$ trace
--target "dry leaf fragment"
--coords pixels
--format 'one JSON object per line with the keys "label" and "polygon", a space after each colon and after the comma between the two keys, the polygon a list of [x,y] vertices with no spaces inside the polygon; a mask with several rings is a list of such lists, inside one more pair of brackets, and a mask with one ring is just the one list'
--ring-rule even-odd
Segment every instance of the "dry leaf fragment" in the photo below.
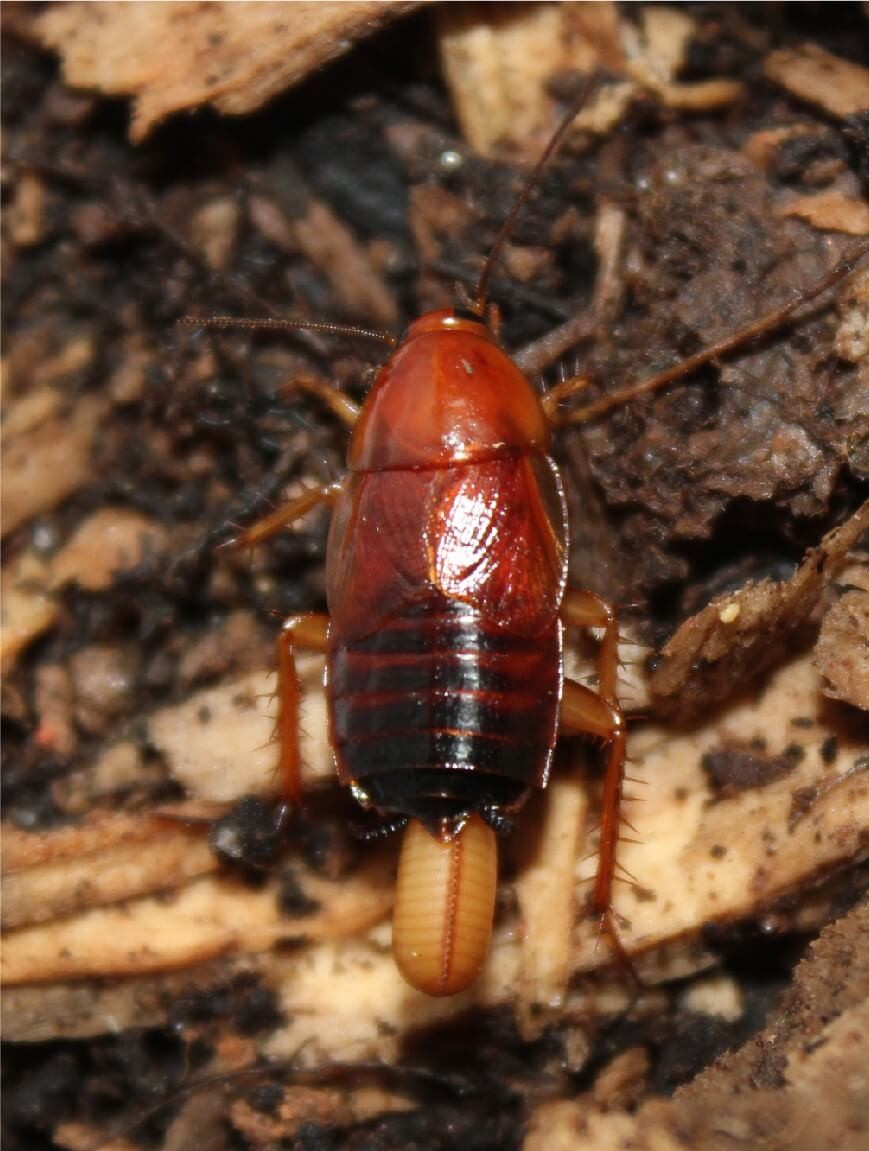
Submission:
{"label": "dry leaf fragment", "polygon": [[838,57],[810,42],[794,48],[785,48],[772,52],[765,61],[764,70],[769,78],[794,95],[842,119],[865,111],[869,106],[869,70],[856,63]]}
{"label": "dry leaf fragment", "polygon": [[140,142],[157,123],[174,113],[210,103],[228,115],[241,115],[255,109],[345,52],[356,42],[419,5],[415,1],[355,0],[351,3],[329,2],[268,3],[251,1],[243,4],[180,2],[109,4],[68,3],[51,7],[37,20],[36,29],[40,42],[61,54],[65,77],[69,85],[135,97],[130,136]]}

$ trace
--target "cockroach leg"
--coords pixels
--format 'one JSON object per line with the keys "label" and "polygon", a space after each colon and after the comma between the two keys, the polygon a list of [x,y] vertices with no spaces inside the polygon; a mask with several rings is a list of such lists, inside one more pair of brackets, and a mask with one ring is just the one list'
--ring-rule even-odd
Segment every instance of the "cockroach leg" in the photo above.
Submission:
{"label": "cockroach leg", "polygon": [[277,638],[278,704],[276,731],[280,749],[278,771],[282,800],[289,805],[297,804],[301,797],[301,765],[299,735],[299,717],[301,694],[295,659],[295,647],[320,652],[326,652],[329,620],[327,615],[320,613],[306,613],[286,620]]}
{"label": "cockroach leg", "polygon": [[225,548],[237,548],[252,547],[270,538],[283,529],[291,525],[322,504],[334,505],[343,485],[339,482],[319,487],[310,488],[251,525],[221,546]]}
{"label": "cockroach leg", "polygon": [[590,384],[590,377],[583,375],[567,378],[551,388],[541,397],[541,404],[548,420],[556,425],[565,421],[557,415],[559,405],[564,399],[585,389]]}
{"label": "cockroach leg", "polygon": [[[746,346],[782,325],[797,309],[813,300],[846,278],[869,253],[869,241],[863,241],[845,253],[830,270],[813,284],[797,293],[786,303],[745,325],[733,333],[662,371],[628,385],[578,410],[557,416],[547,408],[547,415],[556,426],[584,423],[597,418],[615,408],[623,406],[642,396],[652,394],[706,365]],[[576,384],[575,391],[585,386],[585,377],[576,377],[561,384],[549,394],[560,391],[559,399],[571,393],[569,385]]]}
{"label": "cockroach leg", "polygon": [[280,389],[284,393],[290,393],[296,391],[302,391],[321,401],[328,409],[334,415],[346,426],[352,428],[359,416],[360,408],[336,386],[324,380],[313,377],[297,377]]}
{"label": "cockroach leg", "polygon": [[565,595],[561,612],[563,621],[571,626],[601,628],[603,633],[598,662],[598,693],[567,678],[564,683],[560,720],[561,728],[569,733],[585,733],[604,739],[609,746],[602,798],[597,870],[590,905],[599,922],[601,932],[606,932],[621,966],[636,979],[633,967],[622,943],[612,904],[612,890],[616,872],[626,751],[626,724],[616,697],[616,680],[618,664],[618,632],[616,612],[612,606],[592,593],[568,590]]}
{"label": "cockroach leg", "polygon": [[600,628],[604,633],[599,654],[599,695],[617,709],[616,684],[618,665],[618,629],[616,608],[591,592],[567,589],[561,607],[561,618],[566,625],[581,628]]}

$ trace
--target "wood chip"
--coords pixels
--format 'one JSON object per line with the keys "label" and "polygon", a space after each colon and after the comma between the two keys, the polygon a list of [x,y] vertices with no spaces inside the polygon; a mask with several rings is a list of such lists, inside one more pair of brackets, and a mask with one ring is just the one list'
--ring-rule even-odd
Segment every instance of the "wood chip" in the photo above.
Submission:
{"label": "wood chip", "polygon": [[[148,722],[148,741],[165,756],[171,775],[183,785],[189,798],[228,803],[250,794],[270,794],[275,791],[278,748],[273,741],[275,705],[275,674],[264,671],[246,675],[198,693],[151,716]],[[335,776],[331,750],[327,737],[326,708],[323,686],[323,658],[304,655],[296,661],[303,692],[301,715],[301,748],[304,784],[332,782]]]}
{"label": "wood chip", "polygon": [[387,283],[365,250],[355,239],[349,228],[341,222],[326,204],[318,200],[310,200],[304,216],[291,225],[298,248],[329,280],[340,302],[349,314],[370,319],[387,330],[395,328],[399,321],[398,305]]}
{"label": "wood chip", "polygon": [[411,1110],[416,1105],[404,1096],[374,1085],[345,1089],[322,1087],[294,1086],[284,1088],[280,1101],[268,1114],[256,1109],[241,1099],[231,1107],[232,1124],[255,1144],[267,1144],[272,1147],[281,1140],[290,1140],[299,1136],[301,1128],[306,1124],[332,1128],[361,1123],[384,1114]]}
{"label": "wood chip", "polygon": [[46,211],[46,188],[40,177],[33,173],[25,172],[16,180],[12,199],[7,214],[6,221],[10,240],[16,247],[28,247],[39,243],[43,237]]}
{"label": "wood chip", "polygon": [[137,1151],[135,1143],[123,1137],[110,1137],[106,1140],[101,1139],[93,1127],[78,1122],[63,1122],[58,1125],[53,1134],[53,1140],[56,1145],[69,1151],[92,1151],[96,1144],[98,1151]]}
{"label": "wood chip", "polygon": [[27,434],[16,437],[4,450],[2,464],[3,504],[0,513],[0,532],[6,535],[36,516],[51,510],[74,493],[90,479],[92,474],[91,453],[93,438],[105,411],[105,402],[99,398],[88,396],[79,401],[68,415],[47,420]]}
{"label": "wood chip", "polygon": [[196,212],[191,221],[191,241],[201,254],[207,265],[215,271],[221,271],[229,265],[237,238],[241,217],[240,206],[236,198],[228,196],[218,196],[205,204]]}
{"label": "wood chip", "polygon": [[[629,742],[632,776],[647,781],[648,786],[626,785],[626,795],[639,795],[642,804],[625,803],[625,813],[641,843],[620,844],[618,862],[640,882],[638,888],[616,886],[613,904],[623,920],[623,944],[633,953],[674,940],[702,925],[757,915],[786,893],[804,891],[814,878],[865,855],[869,841],[869,778],[854,769],[866,745],[846,709],[830,710],[821,694],[821,679],[807,650],[774,673],[752,696],[735,701],[709,720],[681,733],[666,725],[652,725],[634,733]],[[704,757],[730,748],[759,747],[776,765],[781,758],[790,768],[763,786],[752,786],[725,799],[717,799],[704,766]],[[573,968],[592,969],[602,962],[596,924],[586,921],[578,924],[572,955]],[[792,817],[796,794],[836,780],[840,785],[823,789],[807,814],[794,824]],[[590,859],[578,868],[580,907],[596,863]],[[825,750],[833,740],[838,750],[835,764],[828,763]]]}
{"label": "wood chip", "polygon": [[48,586],[55,589],[70,581],[89,591],[103,591],[110,587],[116,574],[136,567],[146,557],[163,551],[167,543],[167,536],[164,529],[148,517],[131,509],[120,507],[104,507],[95,512],[79,525],[72,537],[52,560]]}
{"label": "wood chip", "polygon": [[63,400],[62,393],[54,387],[45,386],[30,390],[19,397],[4,410],[2,427],[0,427],[0,440],[4,445],[19,436],[25,435],[58,413]]}
{"label": "wood chip", "polygon": [[794,217],[803,219],[819,230],[834,231],[852,235],[861,236],[869,234],[869,206],[865,199],[847,195],[836,190],[829,190],[795,198],[778,207],[777,214],[786,217]]}
{"label": "wood chip", "polygon": [[242,961],[221,960],[189,970],[138,976],[124,980],[77,980],[69,982],[25,984],[3,987],[3,1038],[13,1042],[39,1042],[52,1039],[83,1039],[109,1032],[115,1034],[126,1030],[160,1026],[166,1023],[173,1003],[184,996],[203,992],[228,983],[236,973],[248,976],[255,970],[256,960],[246,959]]}
{"label": "wood chip", "polygon": [[441,5],[437,11],[439,46],[443,70],[465,139],[480,153],[489,156],[505,145],[534,156],[555,127],[559,112],[546,87],[558,72],[594,73],[601,70],[614,79],[594,93],[575,120],[574,133],[606,134],[614,129],[636,96],[652,94],[669,107],[702,111],[727,106],[743,96],[744,85],[726,78],[686,84],[675,81],[696,24],[682,11],[660,5],[643,7],[640,28],[619,18],[617,6],[610,2],[591,3],[516,5]]}
{"label": "wood chip", "polygon": [[163,118],[209,103],[225,114],[242,115],[255,109],[350,49],[354,43],[419,5],[415,1],[357,0],[353,3],[328,2],[272,3],[136,3],[98,6],[77,2],[54,6],[40,16],[35,29],[41,43],[61,54],[65,78],[71,86],[95,89],[109,95],[129,95],[135,99],[130,138],[140,142]]}
{"label": "wood chip", "polygon": [[74,697],[72,681],[67,667],[57,663],[44,663],[37,667],[34,674],[34,706],[40,723],[34,734],[34,742],[40,747],[56,755],[64,757],[70,756],[75,752],[77,741],[73,715]]}
{"label": "wood chip", "polygon": [[4,567],[2,573],[2,599],[0,605],[0,667],[6,673],[12,668],[23,651],[40,635],[52,626],[58,615],[58,606],[47,591],[47,564],[31,551],[26,551],[10,564]]}
{"label": "wood chip", "polygon": [[536,1037],[557,1017],[565,1001],[570,971],[571,933],[577,912],[574,874],[584,834],[588,810],[587,790],[577,772],[553,776],[542,818],[535,819],[532,811],[527,814],[519,829],[527,850],[531,847],[531,862],[521,869],[515,885],[523,931],[520,983],[517,1010],[523,1035],[529,1039]]}
{"label": "wood chip", "polygon": [[165,781],[165,773],[160,763],[144,759],[140,749],[132,740],[122,740],[104,748],[91,763],[57,780],[52,788],[52,798],[60,809],[69,814],[84,813],[107,800],[117,801],[120,796],[139,790],[147,794]]}
{"label": "wood chip", "polygon": [[7,828],[2,842],[2,925],[4,930],[59,918],[81,909],[122,902],[134,896],[176,887],[187,879],[216,869],[218,865],[201,828],[193,829],[145,816],[97,814],[78,826],[36,833]]}
{"label": "wood chip", "polygon": [[810,42],[794,48],[785,48],[772,52],[766,59],[763,69],[769,78],[794,95],[841,119],[866,111],[869,106],[869,71],[860,65],[836,56]]}
{"label": "wood chip", "polygon": [[4,984],[27,984],[94,977],[138,975],[193,966],[221,955],[262,952],[283,942],[339,938],[359,934],[387,915],[393,897],[381,861],[374,855],[351,876],[333,881],[318,878],[300,868],[294,883],[313,907],[309,914],[289,915],[281,910],[280,877],[273,875],[265,885],[253,886],[225,875],[206,875],[175,889],[174,894],[131,900],[118,907],[93,906],[78,915],[12,930],[5,935],[0,967],[0,978]]}
{"label": "wood chip", "polygon": [[440,5],[436,14],[441,62],[463,135],[477,152],[487,156],[504,144],[536,151],[539,141],[551,131],[556,106],[546,91],[546,83],[556,71],[573,67],[592,71],[601,52],[611,60],[620,58],[616,5],[608,3],[581,5],[583,25],[575,37],[569,37],[571,6],[550,3],[494,6],[484,4]]}
{"label": "wood chip", "polygon": [[641,10],[640,27],[625,22],[622,32],[626,50],[626,71],[641,89],[652,93],[669,108],[698,111],[714,109],[735,103],[743,94],[745,88],[741,83],[727,79],[714,79],[693,83],[678,83],[675,79],[685,60],[687,50],[695,29],[695,21],[683,11],[661,4],[643,6]]}

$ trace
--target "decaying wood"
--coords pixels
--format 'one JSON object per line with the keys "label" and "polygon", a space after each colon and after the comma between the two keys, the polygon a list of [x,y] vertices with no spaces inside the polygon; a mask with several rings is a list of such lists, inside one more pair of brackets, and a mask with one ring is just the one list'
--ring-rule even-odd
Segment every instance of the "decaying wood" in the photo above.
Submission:
{"label": "decaying wood", "polygon": [[553,128],[558,112],[546,85],[554,73],[603,71],[615,80],[593,96],[576,119],[574,133],[608,134],[622,118],[633,100],[652,94],[670,108],[708,110],[732,105],[745,91],[739,82],[727,79],[688,83],[675,82],[694,28],[691,17],[669,7],[649,5],[642,10],[639,29],[620,20],[614,2],[561,4],[501,5],[493,15],[485,4],[445,5],[438,10],[439,40],[443,67],[463,133],[476,150],[486,156],[504,144],[533,154]]}
{"label": "decaying wood", "polygon": [[[625,946],[636,955],[665,943],[688,941],[707,925],[753,914],[864,855],[869,824],[869,775],[852,771],[864,749],[859,730],[823,705],[811,655],[799,655],[772,677],[768,687],[753,699],[731,705],[708,723],[676,737],[667,727],[648,727],[631,739],[632,774],[654,786],[643,788],[643,805],[626,805],[641,843],[624,846],[619,859],[642,885],[616,895]],[[157,881],[142,858],[144,878],[128,876],[128,860],[110,845],[90,861],[100,871],[105,900],[118,899],[118,883],[169,886],[176,892],[171,902],[146,897],[115,910],[90,907],[83,914],[8,933],[4,950],[5,978],[12,983],[159,970],[193,964],[224,952],[258,952],[285,938],[329,941],[304,947],[288,969],[283,997],[293,1025],[280,1041],[282,1051],[304,1042],[331,1059],[394,1053],[396,1031],[452,1015],[457,1005],[429,1000],[402,984],[383,940],[333,944],[334,934],[356,936],[385,916],[391,900],[387,873],[376,860],[334,886],[300,872],[303,894],[323,908],[299,920],[280,914],[274,882],[255,892],[221,876],[186,883],[177,863]],[[561,997],[557,958],[563,952],[563,918],[532,902],[542,883],[553,907],[561,898],[581,909],[593,860],[578,863],[572,891],[563,896],[544,847],[552,839],[571,838],[559,806],[517,879],[519,923],[501,925],[482,983],[461,996],[461,1005],[521,1001],[531,1020],[539,1016],[541,989]],[[572,972],[604,967],[611,961],[592,924],[578,921],[567,961]],[[40,909],[34,901],[51,889],[38,865],[20,873],[17,906],[30,906],[29,921],[51,920],[52,905]],[[730,761],[743,768],[742,754],[752,755],[757,776],[726,799],[716,799]],[[845,781],[793,821],[797,797],[838,775]],[[50,842],[63,832],[43,837],[38,855],[49,860],[65,849]],[[349,1039],[347,1019],[352,1007],[356,1033]],[[545,798],[553,806],[562,792],[558,785]],[[827,762],[831,739],[836,745],[835,763]],[[546,974],[539,965],[542,955],[549,956]]]}
{"label": "decaying wood", "polygon": [[687,1145],[721,1151],[732,1148],[785,1147],[798,1151],[811,1151],[820,1146],[858,1146],[869,1134],[869,1111],[861,1075],[853,1070],[864,1065],[869,1003],[869,901],[865,900],[850,914],[826,929],[797,969],[794,984],[761,1033],[739,1050],[726,1056],[670,1100],[649,1101],[635,1114],[601,1113],[588,1098],[541,1105],[532,1116],[524,1151],[614,1151],[628,1146],[646,1151],[674,1151]]}
{"label": "decaying wood", "polygon": [[[190,798],[229,803],[247,794],[270,794],[274,787],[279,749],[273,741],[275,726],[275,673],[270,670],[251,674],[199,692],[180,704],[156,712],[149,720],[149,738],[166,758],[171,774],[181,783]],[[299,659],[299,673],[304,692],[301,751],[305,786],[333,780],[334,772],[327,735],[322,657],[310,657]]]}
{"label": "decaying wood", "polygon": [[735,593],[718,597],[685,623],[662,649],[660,662],[651,678],[651,691],[659,702],[674,701],[681,710],[703,709],[779,657],[782,643],[808,619],[828,583],[844,568],[850,551],[869,531],[869,503],[865,504],[843,525],[830,533],[816,549],[812,549],[790,580],[783,582],[764,581],[746,584]]}
{"label": "decaying wood", "polygon": [[243,8],[231,3],[135,3],[128,12],[118,5],[63,4],[55,6],[41,16],[34,30],[43,44],[62,53],[66,79],[72,86],[95,89],[107,94],[135,96],[135,107],[130,137],[139,142],[161,121],[171,114],[210,103],[229,116],[247,114],[349,49],[355,42],[418,5],[412,2],[388,3],[383,0],[356,0],[352,3],[246,3]]}
{"label": "decaying wood", "polygon": [[[314,517],[246,557],[215,546],[291,493],[341,474],[344,431],[292,385],[301,378],[331,379],[359,401],[370,374],[354,342],[175,331],[179,316],[271,307],[400,328],[421,307],[449,305],[454,279],[472,281],[519,178],[515,168],[479,158],[507,146],[524,159],[534,153],[583,72],[608,73],[573,138],[528,205],[495,279],[506,341],[545,382],[587,367],[593,397],[690,354],[813,282],[865,231],[865,69],[817,45],[779,48],[774,28],[743,9],[609,4],[443,5],[390,31],[409,52],[393,75],[378,44],[362,71],[333,69],[322,113],[299,93],[242,123],[208,115],[152,135],[155,124],[205,104],[238,118],[415,5],[53,5],[20,25],[58,49],[74,85],[134,97],[133,151],[96,96],[70,93],[34,55],[10,56],[9,203],[4,240],[9,329],[4,348],[4,717],[10,733],[3,852],[4,1038],[31,1046],[8,1091],[14,1123],[62,1146],[89,1148],[116,1128],[96,1119],[108,1091],[136,1106],[158,1081],[185,1090],[151,1132],[164,1150],[322,1138],[335,1145],[519,1147],[542,1148],[778,1145],[812,1151],[815,1129],[834,1146],[862,1147],[866,1105],[850,1084],[865,1065],[865,909],[827,928],[766,1031],[669,1100],[654,1100],[750,1034],[790,963],[790,947],[860,898],[869,839],[865,545],[867,265],[776,333],[694,380],[558,439],[572,515],[572,580],[641,607],[623,623],[621,700],[648,717],[633,727],[615,908],[624,945],[645,983],[635,992],[584,912],[594,866],[599,774],[591,751],[563,740],[553,781],[505,845],[492,956],[479,983],[454,1001],[427,1000],[400,981],[388,948],[395,844],[353,845],[347,823],[362,816],[334,783],[319,657],[301,660],[303,775],[310,809],[293,815],[282,844],[270,805],[276,759],[271,648],[278,615],[322,608],[325,519]],[[194,1087],[201,1057],[215,1075],[274,1061],[271,1077]],[[596,646],[569,638],[567,671],[594,684]],[[77,1057],[67,1096],[41,1085]],[[422,28],[432,41],[431,71],[416,71]],[[129,1150],[138,1134],[126,1130],[105,1145]],[[817,1098],[835,1101],[817,1126]]]}
{"label": "decaying wood", "polygon": [[217,864],[202,835],[141,815],[117,815],[95,815],[79,825],[52,833],[33,834],[10,828],[4,836],[2,847],[2,923],[4,930],[66,917],[83,909],[118,903],[146,893],[174,888],[193,876],[215,870]]}
{"label": "decaying wood", "polygon": [[825,679],[824,692],[834,698],[842,699],[865,711],[869,711],[869,590],[864,588],[847,592],[826,615],[815,652],[816,662]]}

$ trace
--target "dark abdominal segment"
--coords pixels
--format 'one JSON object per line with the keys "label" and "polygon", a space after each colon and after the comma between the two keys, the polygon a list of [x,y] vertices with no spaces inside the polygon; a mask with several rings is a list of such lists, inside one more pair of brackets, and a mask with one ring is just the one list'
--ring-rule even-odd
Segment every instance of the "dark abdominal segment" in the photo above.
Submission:
{"label": "dark abdominal segment", "polygon": [[517,805],[531,786],[542,784],[555,740],[560,676],[560,636],[557,623],[537,637],[517,637],[483,622],[473,607],[443,599],[434,610],[426,603],[365,638],[334,648],[329,657],[332,736],[343,779],[355,783],[377,809],[430,819],[452,818],[471,811],[483,812]]}

